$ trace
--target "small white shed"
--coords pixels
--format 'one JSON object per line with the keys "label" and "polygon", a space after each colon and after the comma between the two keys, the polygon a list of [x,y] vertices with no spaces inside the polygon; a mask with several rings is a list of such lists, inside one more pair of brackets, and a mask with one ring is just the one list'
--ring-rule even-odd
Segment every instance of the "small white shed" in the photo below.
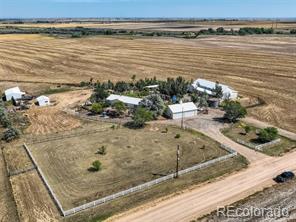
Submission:
{"label": "small white shed", "polygon": [[4,94],[5,94],[6,101],[10,101],[13,97],[16,101],[16,99],[21,99],[24,94],[25,96],[25,92],[21,92],[19,88],[20,87],[15,87],[13,88],[12,88],[5,90]]}
{"label": "small white shed", "polygon": [[46,106],[50,105],[50,101],[49,97],[43,95],[36,98],[37,101],[39,106]]}
{"label": "small white shed", "polygon": [[168,106],[169,110],[169,116],[173,119],[179,119],[183,117],[183,118],[192,117],[197,115],[197,110],[198,110],[196,106],[193,102],[187,102],[189,103],[185,103],[170,105]]}

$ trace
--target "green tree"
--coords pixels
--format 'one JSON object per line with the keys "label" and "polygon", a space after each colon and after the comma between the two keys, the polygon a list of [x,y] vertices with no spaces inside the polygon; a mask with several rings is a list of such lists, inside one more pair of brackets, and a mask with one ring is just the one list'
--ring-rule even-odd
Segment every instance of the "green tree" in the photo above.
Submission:
{"label": "green tree", "polygon": [[152,94],[147,96],[140,102],[140,106],[144,107],[148,110],[152,112],[155,118],[156,117],[162,115],[165,109],[165,105],[163,99],[159,96],[161,95],[156,94]]}
{"label": "green tree", "polygon": [[223,92],[222,87],[218,84],[220,83],[216,82],[215,87],[213,91],[215,97],[221,99],[223,96]]}
{"label": "green tree", "polygon": [[133,120],[133,126],[139,128],[144,126],[147,121],[151,121],[153,119],[153,115],[152,112],[151,112],[143,107],[138,107],[135,112],[132,118]]}
{"label": "green tree", "polygon": [[226,101],[223,107],[224,112],[225,110],[224,118],[231,122],[236,122],[237,120],[246,116],[247,112],[246,108],[245,108],[237,101]]}
{"label": "green tree", "polygon": [[278,136],[278,130],[276,128],[272,127],[268,127],[264,129],[261,129],[259,133],[258,138],[261,142],[269,142],[275,140]]}
{"label": "green tree", "polygon": [[93,162],[92,165],[91,169],[94,171],[100,171],[102,167],[100,166],[102,165],[100,161],[98,160],[97,160]]}
{"label": "green tree", "polygon": [[100,103],[93,103],[91,109],[92,112],[98,114],[102,113],[103,111],[103,105]]}
{"label": "green tree", "polygon": [[126,105],[122,102],[120,101],[118,101],[114,103],[113,107],[114,107],[118,114],[119,115],[123,115],[123,114],[126,110],[127,109]]}
{"label": "green tree", "polygon": [[135,81],[136,77],[136,75],[132,75],[131,80],[132,78],[133,83]]}
{"label": "green tree", "polygon": [[10,142],[18,138],[19,138],[20,133],[19,132],[18,130],[12,127],[9,127],[3,134],[2,140],[7,141],[5,142]]}
{"label": "green tree", "polygon": [[91,101],[94,102],[99,102],[103,101],[107,98],[109,94],[108,93],[105,89],[103,84],[97,83],[95,87],[94,91],[91,97]]}
{"label": "green tree", "polygon": [[246,135],[251,131],[251,127],[249,125],[245,125],[244,128],[245,133]]}

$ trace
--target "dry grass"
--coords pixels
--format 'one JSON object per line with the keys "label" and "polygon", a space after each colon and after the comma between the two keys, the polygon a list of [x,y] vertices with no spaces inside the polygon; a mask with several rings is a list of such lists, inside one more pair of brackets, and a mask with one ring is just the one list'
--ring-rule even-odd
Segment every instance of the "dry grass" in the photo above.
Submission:
{"label": "dry grass", "polygon": [[58,39],[32,35],[6,35],[0,37],[0,80],[63,83],[69,83],[87,81],[92,77],[96,80],[129,80],[134,73],[139,78],[158,76],[158,78],[163,78],[181,75],[189,79],[193,78],[202,77],[231,85],[242,94],[251,96],[260,97],[267,102],[267,106],[251,110],[251,115],[286,129],[296,132],[296,115],[294,111],[296,103],[296,75],[295,52],[296,39],[292,37],[273,37],[255,36],[235,37],[215,36],[192,40],[168,38],[159,38],[97,37],[77,39]]}
{"label": "dry grass", "polygon": [[[47,178],[53,189],[66,209],[79,205],[83,203],[109,195],[160,177],[175,172],[176,156],[176,144],[180,144],[181,148],[181,154],[180,169],[184,169],[199,163],[227,154],[227,152],[219,147],[219,144],[208,138],[200,134],[188,132],[172,126],[168,127],[168,133],[161,133],[165,130],[165,126],[154,125],[148,126],[145,129],[133,130],[122,127],[119,129],[112,129],[108,123],[108,127],[100,132],[52,141],[30,145],[31,150],[33,154]],[[102,163],[102,170],[98,172],[89,172],[88,169],[94,160],[100,160]],[[98,149],[103,145],[107,147],[107,154],[103,155],[97,154]],[[179,133],[182,137],[177,140],[174,136]],[[75,130],[78,132],[84,132],[84,130]]]}

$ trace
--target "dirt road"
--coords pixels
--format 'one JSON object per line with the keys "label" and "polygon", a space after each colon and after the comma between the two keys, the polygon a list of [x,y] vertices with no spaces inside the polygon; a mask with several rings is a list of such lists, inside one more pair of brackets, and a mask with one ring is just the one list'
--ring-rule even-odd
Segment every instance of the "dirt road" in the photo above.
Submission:
{"label": "dirt road", "polygon": [[[190,191],[152,205],[145,207],[134,212],[128,212],[113,219],[119,222],[150,222],[154,221],[163,222],[187,222],[198,217],[216,210],[217,206],[223,206],[240,200],[254,193],[274,184],[272,178],[284,170],[291,170],[296,171],[296,165],[295,160],[296,156],[296,152],[289,153],[283,157],[270,157],[254,151],[235,143],[226,137],[218,130],[225,125],[213,119],[220,115],[218,111],[211,116],[200,116],[197,118],[185,121],[185,125],[200,131],[222,143],[230,146],[246,157],[251,162],[247,169],[216,181],[199,187]],[[296,136],[294,133],[286,132],[291,136]]]}

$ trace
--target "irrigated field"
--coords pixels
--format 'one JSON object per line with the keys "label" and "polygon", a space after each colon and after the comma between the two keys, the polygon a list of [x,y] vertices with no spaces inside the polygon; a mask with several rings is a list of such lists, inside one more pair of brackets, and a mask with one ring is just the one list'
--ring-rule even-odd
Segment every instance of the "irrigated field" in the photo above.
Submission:
{"label": "irrigated field", "polygon": [[96,80],[129,80],[134,73],[139,78],[158,76],[159,79],[181,75],[189,79],[201,77],[222,82],[232,86],[244,95],[259,96],[267,102],[267,106],[251,110],[251,114],[260,119],[296,132],[296,116],[295,112],[296,102],[296,38],[292,37],[250,36],[241,37],[219,36],[205,37],[193,40],[169,38],[97,37],[74,39],[62,39],[52,38],[35,35],[6,35],[0,37],[0,80],[39,82],[46,83],[69,83],[87,81],[92,77]]}
{"label": "irrigated field", "polygon": [[[164,132],[166,127],[161,125],[150,125],[143,129],[133,130],[122,127],[118,129],[112,129],[110,124],[97,123],[86,126],[87,130],[96,129],[99,131],[86,133],[85,129],[79,129],[75,130],[75,137],[70,137],[39,143],[29,145],[31,150],[39,165],[44,172],[50,184],[65,208],[68,209],[96,199],[98,199],[169,174],[175,172],[176,162],[176,147],[178,143],[181,146],[180,169],[184,169],[199,163],[221,156],[229,153],[220,148],[218,143],[200,134],[182,130],[177,127],[168,126],[168,132]],[[92,162],[98,159],[102,164],[102,170],[98,172],[89,172]],[[103,155],[98,154],[98,149],[102,146],[107,146],[107,153]],[[179,138],[174,138],[178,132],[182,136]],[[105,126],[105,130],[101,128]]]}

